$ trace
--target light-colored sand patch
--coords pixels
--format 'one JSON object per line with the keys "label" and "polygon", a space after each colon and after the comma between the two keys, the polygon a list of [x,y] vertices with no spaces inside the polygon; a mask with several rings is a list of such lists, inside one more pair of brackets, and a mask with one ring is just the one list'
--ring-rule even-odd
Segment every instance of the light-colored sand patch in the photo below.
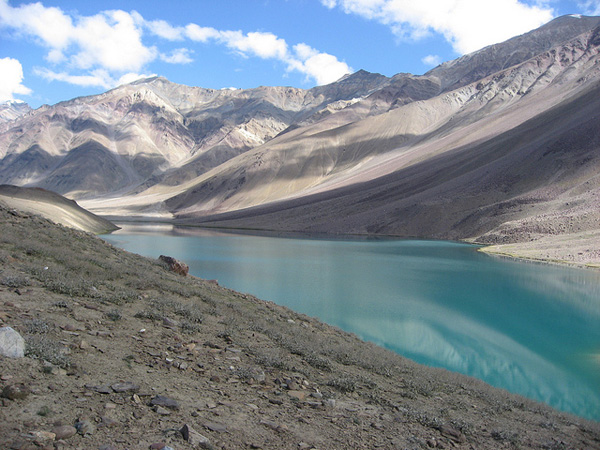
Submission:
{"label": "light-colored sand patch", "polygon": [[600,230],[562,235],[545,236],[529,242],[487,246],[479,250],[485,253],[544,262],[580,266],[600,269]]}

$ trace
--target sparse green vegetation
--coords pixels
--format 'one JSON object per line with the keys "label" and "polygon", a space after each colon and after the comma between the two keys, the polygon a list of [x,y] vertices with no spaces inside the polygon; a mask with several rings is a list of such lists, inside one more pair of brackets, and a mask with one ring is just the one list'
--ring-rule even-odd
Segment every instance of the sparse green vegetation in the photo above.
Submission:
{"label": "sparse green vegetation", "polygon": [[37,415],[44,417],[51,416],[53,415],[53,413],[49,406],[44,405],[37,411]]}
{"label": "sparse green vegetation", "polygon": [[33,335],[26,337],[26,356],[48,362],[56,366],[63,368],[67,368],[71,366],[71,361],[66,353],[63,345],[55,339],[44,334],[39,335]]}
{"label": "sparse green vegetation", "polygon": [[111,309],[105,313],[105,316],[109,319],[113,321],[117,321],[121,319],[123,317],[122,316],[121,312],[117,309]]}

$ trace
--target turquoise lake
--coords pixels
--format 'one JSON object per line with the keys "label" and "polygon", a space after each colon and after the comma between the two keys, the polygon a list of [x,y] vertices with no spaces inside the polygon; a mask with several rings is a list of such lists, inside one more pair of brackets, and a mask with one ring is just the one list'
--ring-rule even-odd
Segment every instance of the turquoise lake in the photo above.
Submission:
{"label": "turquoise lake", "polygon": [[217,279],[221,285],[277,303],[341,328],[423,364],[445,368],[481,379],[492,385],[547,403],[555,408],[600,421],[600,272],[508,260],[479,253],[474,246],[454,242],[383,239],[364,240],[281,237],[234,234],[164,225],[121,225],[123,229],[102,238],[131,252],[155,258],[163,254],[185,261],[190,267],[191,274],[208,279]]}

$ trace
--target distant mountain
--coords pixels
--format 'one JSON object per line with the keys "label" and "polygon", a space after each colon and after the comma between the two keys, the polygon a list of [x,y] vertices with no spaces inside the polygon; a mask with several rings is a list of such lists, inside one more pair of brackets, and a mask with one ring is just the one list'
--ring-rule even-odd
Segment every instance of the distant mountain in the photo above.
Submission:
{"label": "distant mountain", "polygon": [[18,118],[31,111],[31,109],[28,104],[23,102],[17,101],[9,101],[0,103],[0,130],[2,130],[2,124],[6,122],[12,121]]}
{"label": "distant mountain", "polygon": [[348,77],[333,85],[307,90],[285,87],[261,87],[249,90],[213,90],[178,85],[160,77],[143,80],[117,88],[101,95],[74,99],[51,107],[45,106],[13,123],[0,135],[0,180],[5,183],[40,186],[77,198],[88,198],[106,194],[122,193],[160,183],[175,185],[193,178],[239,154],[264,143],[294,124],[328,108],[338,109],[357,97],[365,96],[387,82],[387,78],[379,75],[359,73]]}
{"label": "distant mountain", "polygon": [[125,85],[98,96],[80,98],[35,110],[9,123],[0,135],[0,182],[44,187],[83,201],[86,206],[99,213],[116,215],[163,216],[191,223],[267,229],[345,233],[372,233],[473,240],[505,244],[580,232],[579,243],[600,231],[599,185],[600,97],[600,17],[563,16],[536,30],[445,63],[423,75],[399,74],[389,78],[362,70],[325,86],[305,90],[288,87],[263,87],[247,90],[211,90],[174,84],[163,78],[152,78]]}

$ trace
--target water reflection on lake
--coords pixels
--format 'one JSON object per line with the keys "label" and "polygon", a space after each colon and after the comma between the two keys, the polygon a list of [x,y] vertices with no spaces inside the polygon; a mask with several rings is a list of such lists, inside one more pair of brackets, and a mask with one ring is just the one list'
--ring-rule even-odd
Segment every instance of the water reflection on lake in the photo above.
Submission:
{"label": "water reflection on lake", "polygon": [[127,250],[155,258],[164,253],[189,263],[191,273],[203,278],[219,280],[221,285],[281,304],[339,327],[423,363],[471,375],[494,385],[548,403],[554,407],[600,421],[600,272],[512,261],[481,255],[474,246],[450,242],[382,239],[378,240],[295,238],[233,234],[190,228],[173,228],[168,225],[130,225],[104,239]]}

